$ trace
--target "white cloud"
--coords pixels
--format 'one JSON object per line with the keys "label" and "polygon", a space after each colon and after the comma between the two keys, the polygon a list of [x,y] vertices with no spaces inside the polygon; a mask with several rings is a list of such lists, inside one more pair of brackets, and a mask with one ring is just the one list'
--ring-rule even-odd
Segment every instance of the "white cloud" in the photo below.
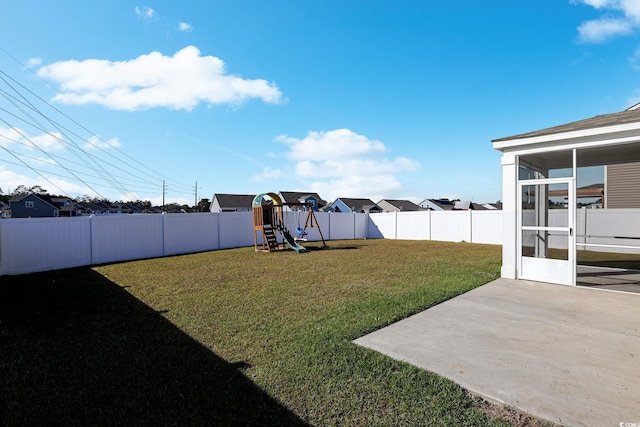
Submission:
{"label": "white cloud", "polygon": [[35,135],[31,135],[24,130],[16,127],[6,128],[8,127],[0,127],[0,146],[7,148],[11,145],[17,146],[31,150],[39,150],[49,152],[65,149],[65,145],[61,134],[52,132]]}
{"label": "white cloud", "polygon": [[276,139],[291,146],[291,150],[288,157],[294,160],[309,160],[318,161],[336,159],[349,159],[364,155],[369,155],[386,152],[386,147],[381,142],[368,140],[365,136],[357,134],[348,129],[336,129],[336,130],[325,132],[318,132],[310,131],[306,137],[302,139],[291,138],[286,136],[280,136]]}
{"label": "white cloud", "polygon": [[600,43],[618,36],[625,35],[632,33],[634,28],[633,24],[629,21],[624,19],[600,19],[585,22],[578,27],[578,31],[580,36],[580,40],[584,42],[596,43]]}
{"label": "white cloud", "polygon": [[278,168],[274,169],[267,167],[263,169],[262,173],[253,177],[254,181],[262,181],[271,179],[275,179],[279,178],[283,176],[283,172],[282,170]]}
{"label": "white cloud", "polygon": [[39,67],[42,63],[42,59],[40,58],[31,58],[27,60],[25,66],[26,64],[27,68],[32,68]]}
{"label": "white cloud", "polygon": [[337,130],[319,132],[311,131],[303,139],[281,135],[276,140],[288,146],[286,157],[293,161],[293,176],[306,184],[307,188],[319,193],[322,197],[332,200],[338,197],[367,197],[375,200],[384,197],[396,197],[402,193],[403,186],[396,175],[417,170],[420,166],[418,162],[405,157],[387,158],[389,150],[381,141],[369,139],[348,129],[335,129]]}
{"label": "white cloud", "polygon": [[57,82],[60,86],[60,93],[52,99],[57,102],[80,105],[94,103],[116,110],[134,111],[158,107],[189,111],[202,102],[211,105],[222,104],[239,105],[251,98],[258,98],[268,103],[277,103],[281,101],[282,94],[275,84],[262,79],[249,80],[236,76],[226,74],[225,65],[221,59],[213,56],[201,56],[199,50],[193,46],[187,46],[170,57],[157,52],[153,52],[128,61],[114,61],[91,59],[81,61],[71,60],[58,62],[41,68],[38,72],[39,76]]}
{"label": "white cloud", "polygon": [[[608,14],[598,19],[583,22],[578,28],[579,38],[582,42],[599,43],[620,36],[630,34],[640,26],[640,1],[636,0],[569,0],[573,4],[582,4],[593,7]],[[616,13],[620,14],[623,16],[610,17]]]}
{"label": "white cloud", "polygon": [[32,187],[38,185],[45,189],[51,194],[63,193],[72,197],[77,197],[86,194],[92,194],[93,192],[90,188],[81,186],[67,181],[58,177],[46,176],[46,179],[42,177],[31,177],[19,174],[7,169],[4,165],[0,165],[0,182],[2,182],[2,189],[5,194],[8,194],[20,185],[27,187]]}
{"label": "white cloud", "polygon": [[136,6],[134,10],[135,10],[135,14],[141,19],[149,21],[149,20],[153,20],[156,16],[156,12],[152,9],[151,8],[146,6],[140,7]]}
{"label": "white cloud", "polygon": [[191,32],[193,29],[193,27],[189,24],[185,22],[179,22],[178,26],[178,30],[184,32]]}

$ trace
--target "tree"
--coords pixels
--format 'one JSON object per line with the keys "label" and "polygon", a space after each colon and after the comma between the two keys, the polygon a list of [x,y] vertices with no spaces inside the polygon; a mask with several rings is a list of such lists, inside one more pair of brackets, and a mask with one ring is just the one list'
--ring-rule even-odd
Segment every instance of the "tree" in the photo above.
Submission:
{"label": "tree", "polygon": [[41,185],[37,185],[30,187],[28,187],[24,185],[20,185],[14,190],[13,195],[30,194],[37,194],[41,195],[49,193],[48,192],[48,191],[40,186]]}
{"label": "tree", "polygon": [[210,203],[209,199],[205,198],[204,198],[199,201],[197,206],[195,207],[195,211],[198,212],[208,212],[210,209]]}

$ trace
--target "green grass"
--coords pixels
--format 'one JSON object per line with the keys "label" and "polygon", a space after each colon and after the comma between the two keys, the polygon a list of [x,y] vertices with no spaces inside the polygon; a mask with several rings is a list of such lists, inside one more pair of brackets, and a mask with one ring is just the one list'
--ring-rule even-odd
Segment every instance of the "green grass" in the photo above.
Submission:
{"label": "green grass", "polygon": [[[499,277],[500,247],[459,243],[365,240],[332,242],[324,251],[310,243],[311,252],[298,255],[292,252],[264,253],[247,248],[0,278],[0,424],[11,425],[315,425],[319,426],[422,425],[509,425],[508,420],[487,416],[486,405],[449,380],[353,344],[351,340]],[[508,417],[507,411],[489,412]]]}

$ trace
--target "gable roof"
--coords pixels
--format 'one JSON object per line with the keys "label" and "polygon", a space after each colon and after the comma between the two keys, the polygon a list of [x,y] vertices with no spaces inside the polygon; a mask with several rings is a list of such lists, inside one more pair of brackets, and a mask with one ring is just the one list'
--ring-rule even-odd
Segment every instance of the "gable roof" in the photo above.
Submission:
{"label": "gable roof", "polygon": [[251,209],[253,200],[255,197],[255,195],[249,195],[227,194],[214,194],[213,200],[217,200],[217,201],[221,208],[226,208]]}
{"label": "gable roof", "polygon": [[49,195],[45,194],[23,193],[24,194],[19,194],[12,197],[8,202],[13,203],[19,202],[27,198],[35,198],[39,199],[57,209],[59,208]]}
{"label": "gable roof", "polygon": [[590,118],[572,122],[535,131],[492,140],[492,142],[496,142],[550,135],[568,132],[599,128],[604,127],[636,123],[640,123],[640,110],[639,105],[636,105],[624,111],[615,113],[600,115]]}
{"label": "gable roof", "polygon": [[383,199],[377,203],[379,205],[384,202],[389,204],[402,211],[418,211],[423,209],[416,204],[408,200],[390,199]]}
{"label": "gable roof", "polygon": [[425,204],[425,202],[429,202],[434,205],[442,209],[443,210],[452,210],[455,205],[456,204],[448,199],[426,199],[420,204]]}
{"label": "gable roof", "polygon": [[319,207],[327,203],[316,193],[310,192],[298,192],[284,191],[280,191],[279,195],[280,195],[284,203],[299,203],[301,200],[311,196],[317,199]]}
{"label": "gable roof", "polygon": [[355,212],[368,211],[376,208],[381,211],[382,209],[369,199],[340,198],[339,197],[336,201],[340,200],[343,203],[352,211]]}

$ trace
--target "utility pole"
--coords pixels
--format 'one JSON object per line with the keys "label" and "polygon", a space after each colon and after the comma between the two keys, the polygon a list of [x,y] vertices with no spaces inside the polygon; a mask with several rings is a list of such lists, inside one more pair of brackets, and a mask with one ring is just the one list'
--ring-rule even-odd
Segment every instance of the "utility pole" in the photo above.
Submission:
{"label": "utility pole", "polygon": [[198,189],[197,180],[195,183],[195,196],[194,207],[196,210],[197,213],[198,205]]}
{"label": "utility pole", "polygon": [[162,204],[163,212],[165,209],[165,201],[166,187],[165,180],[163,180],[163,182],[162,187],[163,185],[162,192]]}

